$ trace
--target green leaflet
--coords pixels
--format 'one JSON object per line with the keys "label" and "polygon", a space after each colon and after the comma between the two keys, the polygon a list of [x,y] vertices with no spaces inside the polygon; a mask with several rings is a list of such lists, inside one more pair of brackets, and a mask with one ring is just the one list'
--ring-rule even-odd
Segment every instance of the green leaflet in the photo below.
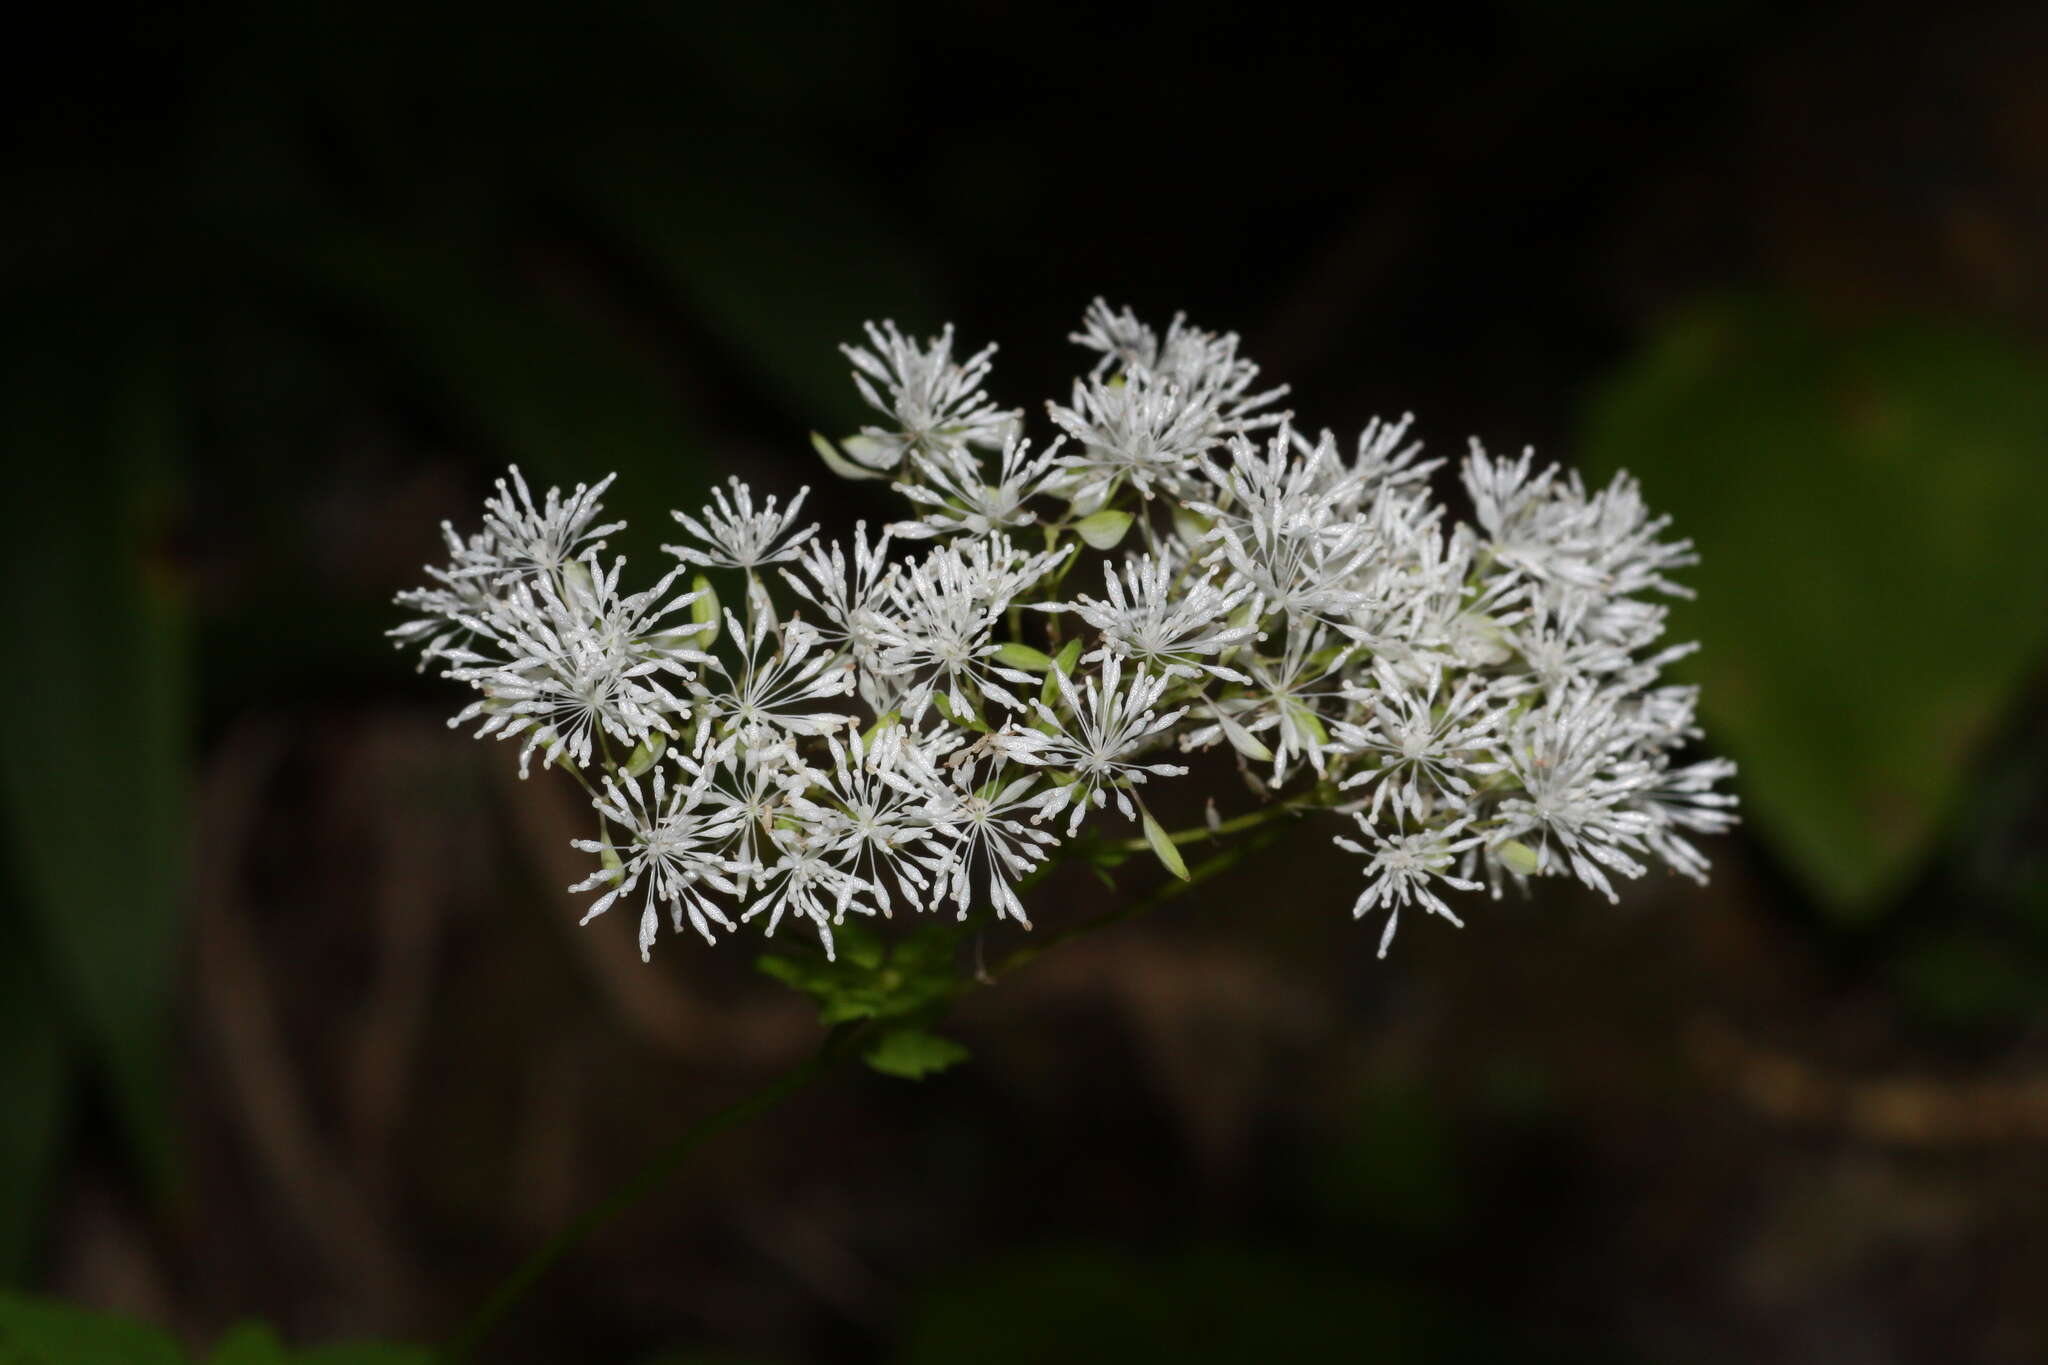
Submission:
{"label": "green leaflet", "polygon": [[1703,562],[1683,575],[1699,597],[1672,604],[1672,639],[1708,642],[1671,671],[1703,685],[1702,708],[1712,743],[1740,760],[1744,815],[1818,900],[1845,917],[1876,915],[1915,872],[1965,784],[1971,762],[2048,646],[2048,557],[2037,552],[2048,486],[2048,371],[2034,355],[1997,337],[1946,324],[1898,321],[1851,330],[1827,326],[1784,300],[1742,299],[1700,305],[1676,320],[1589,405],[1583,451],[1588,471],[1601,477],[1623,466],[1643,477],[1646,497],[1696,542]]}
{"label": "green leaflet", "polygon": [[888,1029],[864,1054],[864,1060],[873,1069],[887,1075],[916,1080],[949,1068],[967,1059],[971,1055],[965,1046],[953,1040],[919,1028],[906,1026]]}
{"label": "green leaflet", "polygon": [[[10,840],[7,857],[20,898],[0,913],[30,917],[11,937],[36,945],[55,1014],[40,1021],[45,1034],[69,1025],[107,1085],[114,1114],[148,1181],[160,1191],[169,1186],[173,1165],[164,1045],[177,958],[189,823],[186,794],[190,693],[187,613],[175,574],[158,545],[169,507],[176,422],[170,380],[155,346],[110,351],[88,317],[51,319],[36,357],[11,369],[0,400],[18,498],[39,515],[20,517],[7,538],[3,632],[22,645],[16,665],[0,672],[0,706],[21,719],[0,754],[0,788]],[[14,1043],[13,1064],[32,1074],[53,1064],[33,1039]],[[24,1098],[30,1111],[53,1102],[45,1089]]]}

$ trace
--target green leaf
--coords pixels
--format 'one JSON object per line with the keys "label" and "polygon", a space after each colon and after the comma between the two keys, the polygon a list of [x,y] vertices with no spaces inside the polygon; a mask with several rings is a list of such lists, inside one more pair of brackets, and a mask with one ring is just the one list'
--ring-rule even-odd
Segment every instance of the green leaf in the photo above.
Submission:
{"label": "green leaf", "polygon": [[756,959],[757,970],[811,997],[820,1005],[820,1021],[829,1025],[865,1018],[901,1018],[933,1009],[960,989],[953,964],[961,928],[956,924],[925,924],[890,945],[866,926],[849,923],[835,929],[838,947],[836,960],[765,955]]}
{"label": "green leaf", "polygon": [[626,776],[637,778],[652,769],[662,756],[667,746],[667,737],[657,731],[651,733],[632,750],[624,769]]}
{"label": "green leaf", "polygon": [[1047,673],[1054,667],[1054,659],[1037,649],[1017,642],[1004,642],[997,650],[994,656],[996,661],[1008,667],[1032,673]]}
{"label": "green leaf", "polygon": [[1218,706],[1209,712],[1218,723],[1220,729],[1234,749],[1255,761],[1269,762],[1274,758],[1271,750],[1250,731]]}
{"label": "green leaf", "polygon": [[[206,1365],[432,1365],[433,1353],[425,1347],[385,1343],[342,1343],[292,1350],[286,1347],[268,1324],[248,1321],[235,1327],[216,1347]],[[0,1356],[0,1365],[7,1365],[4,1355]]]}
{"label": "green leaf", "polygon": [[810,434],[811,444],[830,470],[839,477],[850,480],[871,480],[885,477],[883,472],[866,468],[854,462],[843,454],[825,437],[815,431]]}
{"label": "green leaf", "polygon": [[207,1365],[289,1365],[291,1357],[272,1327],[266,1323],[252,1321],[238,1324],[223,1337],[207,1360]]}
{"label": "green leaf", "polygon": [[1144,837],[1163,866],[1176,877],[1184,881],[1190,880],[1190,875],[1180,851],[1149,811],[1141,809],[1141,815]]}
{"label": "green leaf", "polygon": [[187,1358],[169,1334],[151,1326],[50,1301],[0,1294],[0,1365],[185,1365]]}
{"label": "green leaf", "polygon": [[690,607],[692,622],[700,628],[695,648],[708,651],[718,638],[722,619],[721,603],[714,586],[706,576],[700,574],[693,577],[692,592],[698,594]]}
{"label": "green leaf", "polygon": [[1074,528],[1089,546],[1098,550],[1107,550],[1115,547],[1123,538],[1135,520],[1131,512],[1115,509],[1104,509],[1084,517],[1074,523]]}
{"label": "green leaf", "polygon": [[75,1051],[66,1030],[63,1013],[40,966],[42,951],[28,934],[28,926],[11,906],[0,910],[0,1095],[6,1098],[0,1105],[0,1285],[25,1281],[38,1246],[41,1218],[51,1190],[70,1093],[70,1064]]}
{"label": "green leaf", "polygon": [[419,1346],[385,1343],[345,1343],[302,1349],[290,1358],[291,1365],[433,1365],[437,1358],[432,1350]]}
{"label": "green leaf", "polygon": [[1672,604],[1672,638],[1704,643],[1672,672],[1700,685],[1710,745],[1739,760],[1745,817],[1819,901],[1848,917],[1880,912],[1918,868],[1968,780],[1971,765],[2048,646],[2048,556],[2039,551],[2048,493],[2048,369],[2029,349],[1950,324],[1895,322],[1852,329],[1829,326],[1782,301],[1740,300],[1699,307],[1677,320],[1591,403],[1583,448],[1590,473],[1630,467],[1643,476],[1645,500],[1697,543],[1703,562],[1683,575],[1699,598]]}
{"label": "green leaf", "polygon": [[884,1032],[863,1056],[866,1063],[875,1070],[888,1075],[915,1080],[947,1069],[970,1057],[968,1049],[954,1040],[914,1027],[897,1027]]}
{"label": "green leaf", "polygon": [[1521,876],[1534,876],[1540,864],[1536,850],[1518,840],[1508,840],[1497,846],[1494,850],[1500,861],[1510,871]]}
{"label": "green leaf", "polygon": [[113,349],[81,319],[47,319],[35,353],[10,367],[0,389],[0,416],[17,505],[39,511],[16,519],[5,540],[0,628],[17,664],[0,672],[0,709],[21,719],[0,749],[0,801],[6,813],[9,868],[31,925],[49,992],[104,1076],[114,1115],[143,1175],[160,1192],[169,1185],[173,1168],[167,1042],[186,870],[190,673],[185,596],[161,544],[168,521],[177,423],[169,375],[156,348]]}
{"label": "green leaf", "polygon": [[1214,526],[1213,519],[1196,511],[1176,499],[1172,506],[1172,518],[1176,532],[1185,543],[1192,546],[1202,541]]}

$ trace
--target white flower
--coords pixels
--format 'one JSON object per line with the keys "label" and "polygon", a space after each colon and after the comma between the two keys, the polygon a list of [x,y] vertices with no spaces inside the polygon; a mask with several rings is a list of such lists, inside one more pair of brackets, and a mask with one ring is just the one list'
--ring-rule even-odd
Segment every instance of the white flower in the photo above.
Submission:
{"label": "white flower", "polygon": [[1394,816],[1414,821],[1428,819],[1434,807],[1460,808],[1474,794],[1471,778],[1498,771],[1500,763],[1489,756],[1502,738],[1501,727],[1508,710],[1483,682],[1467,676],[1445,689],[1440,677],[1424,687],[1414,688],[1387,669],[1376,677],[1377,687],[1346,692],[1367,709],[1364,723],[1339,722],[1334,728],[1335,744],[1351,755],[1378,758],[1377,767],[1350,776],[1340,784],[1344,789],[1374,783],[1368,818],[1378,819],[1383,803]]}
{"label": "white flower", "polygon": [[778,822],[766,835],[775,859],[756,870],[754,885],[756,897],[742,915],[743,922],[766,914],[765,933],[772,936],[786,912],[808,919],[815,925],[829,960],[834,957],[833,927],[850,911],[873,916],[875,908],[860,898],[876,891],[871,883],[841,864],[827,829],[797,817]]}
{"label": "white flower", "polygon": [[742,897],[779,855],[770,842],[770,833],[787,814],[792,803],[821,776],[803,762],[790,736],[766,730],[743,744],[731,736],[713,742],[706,727],[695,757],[711,781],[710,800],[738,814],[731,854],[733,875]]}
{"label": "white flower", "polygon": [[1034,699],[1032,707],[1053,732],[1041,742],[1019,745],[1011,755],[1026,764],[1061,768],[1072,781],[1055,782],[1035,800],[1040,820],[1070,809],[1069,835],[1076,833],[1090,806],[1103,807],[1107,790],[1114,791],[1117,806],[1128,818],[1137,819],[1128,789],[1152,776],[1182,776],[1188,769],[1176,764],[1135,762],[1132,755],[1156,745],[1187,708],[1161,711],[1161,699],[1172,679],[1164,674],[1150,675],[1140,665],[1125,685],[1122,659],[1112,657],[1077,687],[1060,668],[1051,673],[1062,707],[1060,713]]}
{"label": "white flower", "polygon": [[822,643],[849,656],[859,673],[858,686],[864,700],[878,713],[891,709],[903,689],[878,667],[882,645],[877,631],[894,567],[887,560],[891,534],[885,529],[875,541],[868,541],[865,522],[856,523],[851,565],[840,543],[813,541],[805,546],[797,564],[801,574],[785,568],[780,571],[790,587],[819,610],[823,620],[813,625]]}
{"label": "white flower", "polygon": [[987,901],[1001,918],[1006,916],[1029,928],[1029,919],[1014,884],[1044,861],[1059,839],[1027,818],[1036,811],[1028,796],[1036,778],[1028,774],[1008,781],[994,779],[974,789],[956,783],[945,787],[929,808],[930,816],[952,842],[926,863],[935,880],[936,899],[952,899],[963,921],[975,901],[976,872],[981,872]]}
{"label": "white flower", "polygon": [[603,794],[592,801],[598,812],[626,836],[623,846],[610,840],[575,840],[575,848],[617,859],[617,866],[604,866],[569,890],[578,893],[609,884],[612,888],[590,906],[582,922],[586,924],[645,881],[647,895],[639,930],[639,944],[643,960],[648,960],[658,927],[657,906],[668,905],[678,934],[686,919],[709,942],[716,942],[710,924],[731,930],[734,924],[717,905],[703,897],[704,886],[733,896],[739,890],[729,876],[735,865],[722,853],[745,816],[736,807],[706,802],[711,792],[708,772],[682,757],[672,757],[689,781],[668,781],[669,760],[657,760],[648,786],[629,774],[605,778]]}
{"label": "white flower", "polygon": [[[672,720],[689,709],[653,675],[663,672],[687,674],[687,649],[642,650],[594,609],[600,598],[588,591],[565,592],[552,577],[515,582],[485,624],[505,657],[500,661],[450,669],[448,675],[473,684],[484,696],[449,721],[452,727],[482,716],[477,736],[526,737],[519,759],[523,777],[536,750],[546,765],[564,754],[579,767],[590,766],[598,734],[609,735],[628,751],[655,732],[674,737]],[[657,618],[677,604],[623,607],[644,621]],[[668,579],[654,591],[623,600],[635,604],[658,596]],[[605,582],[616,583],[616,568]]]}
{"label": "white flower", "polygon": [[467,538],[459,536],[446,520],[440,528],[451,555],[448,567],[427,566],[424,571],[435,585],[399,592],[396,603],[424,615],[386,632],[397,648],[421,647],[421,655],[417,666],[422,672],[434,659],[466,654],[480,621],[489,611],[498,594],[491,574],[475,572],[476,565],[494,566],[499,562],[494,540],[487,530]]}
{"label": "white flower", "polygon": [[1173,316],[1163,342],[1128,309],[1112,314],[1104,300],[1097,298],[1084,316],[1084,330],[1068,338],[1077,344],[1100,353],[1093,375],[1147,373],[1188,385],[1214,390],[1216,401],[1230,409],[1233,416],[1242,416],[1284,396],[1288,388],[1284,385],[1254,396],[1249,393],[1260,367],[1238,354],[1239,338],[1235,333],[1214,334],[1187,325],[1184,313]]}
{"label": "white flower", "polygon": [[1706,884],[1709,861],[1682,832],[1713,835],[1724,834],[1740,821],[1733,811],[1739,801],[1732,795],[1714,790],[1715,784],[1733,778],[1736,766],[1727,759],[1709,759],[1682,767],[1660,766],[1639,794],[1637,808],[1651,819],[1642,837],[1646,846],[1674,870],[1702,884]]}
{"label": "white flower", "polygon": [[[1413,422],[1413,413],[1406,413],[1397,421],[1389,423],[1375,417],[1363,428],[1357,442],[1355,458],[1346,472],[1346,483],[1368,492],[1381,488],[1424,485],[1432,472],[1443,464],[1441,460],[1420,460],[1422,442],[1406,442],[1408,431]],[[1324,444],[1334,447],[1334,436],[1326,430],[1314,444],[1305,435],[1295,433],[1297,448],[1307,451]]]}
{"label": "white flower", "polygon": [[1032,455],[1029,441],[1014,437],[1005,442],[993,483],[984,481],[984,470],[978,460],[922,460],[917,470],[898,484],[898,491],[925,510],[917,520],[893,523],[889,532],[908,539],[920,539],[942,534],[984,535],[1000,530],[1030,525],[1038,519],[1024,504],[1044,492],[1060,473],[1059,439],[1038,455]]}
{"label": "white flower", "polygon": [[889,604],[874,622],[874,635],[880,646],[879,669],[918,681],[908,694],[906,713],[916,720],[934,695],[943,697],[954,717],[966,717],[976,708],[970,692],[1019,712],[1025,703],[1001,684],[1033,685],[1032,676],[996,662],[1001,645],[993,633],[1017,593],[1043,576],[1066,552],[1033,555],[1018,550],[1005,536],[997,535],[945,544],[901,568],[890,582]]}
{"label": "white flower", "polygon": [[485,502],[485,528],[488,547],[473,545],[466,571],[504,582],[514,577],[549,573],[604,545],[604,537],[626,526],[624,521],[592,526],[602,509],[599,499],[616,477],[609,474],[592,488],[579,483],[566,499],[552,486],[536,505],[516,464],[509,467],[512,487],[502,478],[496,482],[497,494]]}
{"label": "white flower", "polygon": [[1078,451],[1063,462],[1071,472],[1071,493],[1077,507],[1090,511],[1125,484],[1147,500],[1161,493],[1184,497],[1192,491],[1197,460],[1229,436],[1284,422],[1285,414],[1261,414],[1260,410],[1286,393],[1285,386],[1260,393],[1250,392],[1258,367],[1238,356],[1236,334],[1215,335],[1188,327],[1177,314],[1163,344],[1128,312],[1113,315],[1099,298],[1089,312],[1086,330],[1072,339],[1103,354],[1093,375],[1075,382],[1070,405],[1047,404],[1050,418],[1077,443]]}
{"label": "white flower", "polygon": [[815,524],[790,533],[809,489],[802,487],[785,510],[778,511],[777,498],[771,494],[757,512],[750,488],[736,477],[730,478],[731,499],[724,488],[713,487],[713,503],[702,509],[701,519],[676,510],[670,515],[709,550],[686,546],[663,546],[666,551],[689,564],[752,571],[761,566],[796,559],[801,546],[818,532]]}
{"label": "white flower", "polygon": [[847,696],[853,689],[852,662],[821,647],[818,631],[798,619],[781,626],[764,590],[757,581],[749,587],[748,622],[744,627],[728,608],[724,614],[729,632],[742,649],[736,671],[724,669],[727,687],[699,690],[701,710],[723,733],[737,736],[742,744],[764,742],[775,731],[800,735],[824,735],[850,724],[850,717],[840,712],[799,709],[809,703]]}
{"label": "white flower", "polygon": [[1346,850],[1369,856],[1364,872],[1370,881],[1353,906],[1354,918],[1362,918],[1376,907],[1385,906],[1389,914],[1377,953],[1384,959],[1394,937],[1400,909],[1415,904],[1461,928],[1463,923],[1433,889],[1434,881],[1465,892],[1480,889],[1480,884],[1450,874],[1459,854],[1481,842],[1478,835],[1459,837],[1471,821],[1463,817],[1439,828],[1425,828],[1406,833],[1383,834],[1360,813],[1354,816],[1369,845],[1338,835],[1333,841]]}
{"label": "white flower", "polygon": [[854,383],[871,407],[893,420],[892,427],[864,427],[860,436],[841,443],[844,451],[857,462],[877,470],[895,470],[908,452],[947,465],[969,447],[1000,448],[1016,428],[1017,412],[997,409],[982,391],[996,348],[993,344],[958,364],[951,359],[955,333],[950,325],[922,348],[899,332],[892,321],[868,325],[865,330],[873,350],[848,345],[840,349],[855,364]]}
{"label": "white flower", "polygon": [[1372,523],[1344,512],[1356,495],[1330,444],[1318,445],[1307,458],[1300,455],[1283,429],[1260,451],[1250,440],[1232,439],[1228,470],[1206,461],[1203,469],[1214,485],[1216,502],[1193,501],[1193,509],[1216,520],[1212,536],[1221,546],[1210,558],[1226,563],[1258,592],[1268,610],[1282,612],[1299,621],[1338,622],[1373,600],[1360,575],[1385,548]]}
{"label": "white flower", "polygon": [[1195,679],[1207,675],[1231,681],[1249,682],[1245,675],[1223,665],[1216,659],[1258,638],[1258,625],[1248,608],[1254,598],[1253,586],[1238,579],[1219,583],[1217,575],[1183,564],[1176,566],[1161,556],[1141,555],[1124,563],[1121,575],[1113,562],[1105,566],[1106,601],[1082,595],[1067,608],[1102,635],[1101,643],[1081,659],[1084,664],[1126,657],[1173,677]]}
{"label": "white flower", "polygon": [[1250,655],[1244,662],[1251,681],[1242,695],[1218,699],[1199,712],[1209,723],[1182,736],[1183,749],[1200,749],[1225,739],[1246,756],[1272,763],[1271,784],[1285,783],[1297,764],[1305,760],[1319,776],[1324,770],[1324,756],[1331,739],[1323,712],[1339,700],[1343,679],[1340,669],[1355,646],[1331,642],[1330,632],[1297,628],[1288,633],[1279,656]]}
{"label": "white flower", "polygon": [[1564,869],[1611,900],[1619,900],[1603,868],[1634,879],[1646,870],[1629,852],[1642,849],[1656,821],[1633,803],[1655,778],[1645,761],[1632,752],[1627,728],[1613,694],[1584,686],[1525,715],[1505,751],[1506,771],[1522,784],[1523,794],[1503,801],[1504,826],[1496,832],[1496,843],[1513,837],[1533,844],[1540,874]]}
{"label": "white flower", "polygon": [[930,882],[920,865],[938,848],[939,831],[928,810],[944,790],[932,762],[902,724],[885,726],[872,744],[856,731],[843,742],[836,736],[826,736],[833,762],[830,770],[817,773],[816,796],[794,795],[790,807],[811,821],[824,848],[869,889],[877,909],[886,917],[892,912],[891,882],[913,909],[921,909]]}
{"label": "white flower", "polygon": [[[843,916],[983,906],[1027,924],[1019,888],[1096,809],[1146,820],[1141,784],[1187,772],[1166,754],[1229,743],[1243,782],[1290,813],[1317,805],[1356,821],[1367,880],[1354,912],[1386,909],[1383,954],[1407,905],[1455,920],[1441,893],[1569,875],[1608,895],[1654,857],[1692,878],[1707,870],[1697,839],[1733,826],[1732,763],[1684,757],[1699,734],[1695,688],[1662,683],[1663,670],[1693,646],[1665,644],[1666,606],[1693,554],[1624,474],[1590,495],[1578,476],[1472,448],[1461,469],[1472,517],[1460,523],[1438,497],[1409,420],[1369,423],[1352,449],[1295,431],[1232,334],[1207,333],[1177,316],[1161,331],[1097,299],[1074,338],[1093,358],[1066,405],[1047,404],[1061,437],[1039,448],[984,393],[993,347],[956,361],[952,329],[919,343],[885,322],[847,351],[861,395],[883,416],[826,458],[847,477],[886,471],[907,509],[878,536],[827,545],[800,518],[807,489],[784,507],[729,479],[700,514],[674,514],[691,541],[669,551],[682,562],[643,594],[620,591],[621,562],[601,563],[600,484],[536,500],[514,468],[473,536],[443,526],[449,560],[399,600],[411,613],[390,635],[482,694],[455,719],[523,742],[519,765],[561,762],[600,794],[594,914],[645,884],[643,953],[666,906],[707,937],[733,923],[711,894],[771,932],[790,914],[815,924],[828,952]],[[677,583],[689,565],[743,571],[746,605],[721,613]],[[1104,555],[1100,595],[1064,591],[1077,557]],[[772,578],[801,600],[778,613]],[[934,541],[893,562],[892,545]]]}

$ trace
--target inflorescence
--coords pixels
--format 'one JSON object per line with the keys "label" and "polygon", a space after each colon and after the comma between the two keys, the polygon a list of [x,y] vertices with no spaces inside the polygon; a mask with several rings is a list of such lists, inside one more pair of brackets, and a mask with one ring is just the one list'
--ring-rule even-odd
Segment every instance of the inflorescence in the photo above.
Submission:
{"label": "inflorescence", "polygon": [[1187,874],[1145,798],[1189,770],[1175,758],[1209,749],[1232,758],[1257,812],[1335,812],[1367,881],[1353,913],[1386,910],[1382,955],[1408,905],[1459,923],[1443,894],[1568,875],[1614,899],[1612,877],[1640,877],[1651,858],[1702,881],[1708,864],[1692,840],[1734,824],[1727,760],[1680,761],[1695,727],[1696,688],[1659,682],[1661,668],[1692,646],[1661,647],[1672,572],[1695,561],[1625,474],[1593,493],[1573,474],[1489,455],[1476,441],[1457,469],[1474,516],[1455,521],[1431,490],[1436,469],[1401,422],[1370,424],[1351,451],[1296,429],[1237,341],[1173,321],[1163,334],[1098,300],[1073,339],[1095,357],[1066,402],[1046,405],[1059,436],[1038,449],[984,391],[994,347],[955,361],[951,328],[921,345],[886,322],[845,350],[877,422],[818,452],[841,477],[889,480],[911,505],[907,519],[833,543],[799,518],[807,488],[783,505],[735,479],[681,526],[676,565],[648,589],[626,593],[598,500],[612,480],[535,500],[516,467],[487,502],[482,530],[466,537],[443,525],[451,559],[398,601],[420,615],[391,634],[478,694],[451,723],[519,742],[522,776],[535,759],[576,776],[598,816],[587,919],[637,898],[643,958],[667,915],[710,939],[744,921],[809,920],[826,946],[845,916],[984,907],[1029,927],[1019,886],[1101,820],[1134,822],[1168,868]]}

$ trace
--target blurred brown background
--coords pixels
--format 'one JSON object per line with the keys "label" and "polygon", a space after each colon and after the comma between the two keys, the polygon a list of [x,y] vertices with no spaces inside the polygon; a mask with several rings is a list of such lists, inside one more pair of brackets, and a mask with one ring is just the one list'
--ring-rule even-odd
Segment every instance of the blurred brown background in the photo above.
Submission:
{"label": "blurred brown background", "polygon": [[[1093,295],[1240,333],[1310,427],[1412,411],[1436,451],[1528,442],[1597,476],[1625,464],[1702,549],[1701,602],[1678,613],[1716,749],[1744,763],[1745,830],[1716,847],[1712,888],[1654,877],[1614,907],[1570,892],[1473,908],[1464,933],[1416,920],[1384,964],[1348,914],[1356,868],[1312,831],[1139,925],[1068,946],[962,1009],[972,1064],[920,1084],[849,1072],[717,1146],[545,1284],[485,1357],[508,1362],[1102,1360],[2035,1361],[2048,1354],[2048,271],[2048,17],[2038,5],[1502,4],[1308,18],[1160,5],[1063,15],[1025,4],[702,7],[202,3],[181,9],[53,10],[6,52],[5,401],[9,480],[0,990],[0,1282],[162,1324],[199,1349],[251,1316],[297,1341],[434,1338],[535,1245],[682,1126],[813,1047],[812,1010],[750,969],[751,948],[665,940],[643,968],[623,921],[577,928],[579,801],[441,724],[462,699],[385,646],[390,605],[508,462],[564,484],[616,470],[626,552],[651,568],[666,515],[729,470],[779,492],[807,482],[830,535],[891,508],[817,468],[805,436],[860,421],[837,344],[870,316],[1000,342],[995,395],[1034,406],[1077,368],[1063,339]],[[1103,903],[1080,875],[1043,890],[1048,925]]]}

